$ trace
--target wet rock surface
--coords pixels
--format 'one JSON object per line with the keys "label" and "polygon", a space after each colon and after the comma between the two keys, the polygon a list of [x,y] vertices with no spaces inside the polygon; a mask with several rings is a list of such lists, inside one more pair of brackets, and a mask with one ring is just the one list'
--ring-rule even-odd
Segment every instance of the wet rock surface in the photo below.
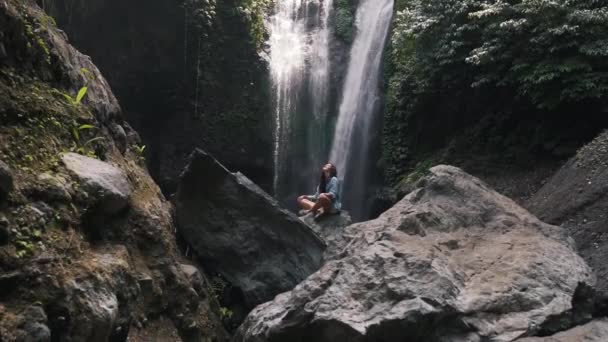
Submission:
{"label": "wet rock surface", "polygon": [[0,160],[0,202],[6,199],[9,193],[13,187],[13,180],[11,170],[7,164]]}
{"label": "wet rock surface", "polygon": [[260,188],[240,173],[232,174],[212,157],[201,150],[195,150],[191,155],[189,164],[182,174],[178,191],[174,199],[179,232],[208,267],[220,273],[236,287],[242,291],[245,304],[251,307],[272,299],[275,295],[289,290],[319,268],[325,246],[322,240],[305,224],[294,215],[279,206],[277,202]]}
{"label": "wet rock surface", "polygon": [[488,188],[484,183],[456,168],[448,166],[438,166],[431,169],[418,188],[377,219],[348,226],[338,237],[323,267],[291,291],[282,294],[253,310],[238,331],[234,341],[478,341],[486,340],[509,341],[519,337],[540,334],[547,335],[585,321],[591,316],[594,278],[589,267],[575,252],[573,242],[560,228],[543,223],[509,199]]}

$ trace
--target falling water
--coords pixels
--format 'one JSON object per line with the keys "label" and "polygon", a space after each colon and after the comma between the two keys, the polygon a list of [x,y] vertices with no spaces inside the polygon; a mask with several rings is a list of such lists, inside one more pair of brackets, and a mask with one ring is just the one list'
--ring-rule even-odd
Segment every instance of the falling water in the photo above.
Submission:
{"label": "falling water", "polygon": [[289,196],[305,187],[307,191],[311,191],[313,180],[309,173],[300,171],[315,164],[320,165],[322,157],[327,153],[326,139],[319,135],[319,127],[324,128],[327,115],[329,72],[329,55],[328,51],[329,37],[328,20],[331,8],[331,0],[276,0],[275,5],[275,12],[269,19],[268,26],[269,30],[270,66],[275,105],[274,188],[275,194]]}
{"label": "falling water", "polygon": [[361,0],[356,17],[357,34],[351,50],[349,67],[343,91],[330,159],[342,173],[344,180],[344,195],[350,209],[359,213],[363,208],[367,177],[366,171],[369,163],[370,127],[374,123],[373,116],[378,111],[380,102],[379,81],[383,52],[393,10],[393,0]]}

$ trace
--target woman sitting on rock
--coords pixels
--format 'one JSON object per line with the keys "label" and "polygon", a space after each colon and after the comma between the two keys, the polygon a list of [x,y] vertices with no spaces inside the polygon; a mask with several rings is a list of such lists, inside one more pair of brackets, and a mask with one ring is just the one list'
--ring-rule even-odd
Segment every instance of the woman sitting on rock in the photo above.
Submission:
{"label": "woman sitting on rock", "polygon": [[311,213],[317,218],[324,214],[335,214],[340,212],[341,207],[339,185],[339,181],[337,177],[337,169],[333,164],[329,163],[322,168],[322,172],[320,177],[320,181],[315,195],[303,195],[298,197],[298,203],[299,207],[306,211],[306,214]]}

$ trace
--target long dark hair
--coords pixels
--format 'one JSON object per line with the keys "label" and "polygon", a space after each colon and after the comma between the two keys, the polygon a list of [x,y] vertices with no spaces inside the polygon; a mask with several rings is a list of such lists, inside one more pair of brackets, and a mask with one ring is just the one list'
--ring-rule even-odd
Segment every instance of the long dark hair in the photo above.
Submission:
{"label": "long dark hair", "polygon": [[[325,176],[323,169],[321,172],[319,186],[319,192],[322,193],[326,192],[326,189],[328,180]],[[332,177],[337,177],[337,170],[334,164],[329,163],[326,165],[330,165],[330,174],[329,179],[334,178]]]}

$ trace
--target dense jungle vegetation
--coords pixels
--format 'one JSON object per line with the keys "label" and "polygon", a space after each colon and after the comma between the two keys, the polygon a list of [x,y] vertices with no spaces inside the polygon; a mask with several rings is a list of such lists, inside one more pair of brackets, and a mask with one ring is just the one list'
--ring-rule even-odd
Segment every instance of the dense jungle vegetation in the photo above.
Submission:
{"label": "dense jungle vegetation", "polygon": [[393,185],[418,165],[440,161],[452,161],[463,155],[481,158],[494,154],[490,159],[527,165],[532,159],[565,157],[573,151],[563,147],[591,139],[605,120],[608,104],[608,7],[604,0],[568,0],[564,1],[536,0],[489,1],[485,0],[397,0],[393,31],[390,41],[386,70],[388,92],[385,116],[384,143],[386,175]]}

